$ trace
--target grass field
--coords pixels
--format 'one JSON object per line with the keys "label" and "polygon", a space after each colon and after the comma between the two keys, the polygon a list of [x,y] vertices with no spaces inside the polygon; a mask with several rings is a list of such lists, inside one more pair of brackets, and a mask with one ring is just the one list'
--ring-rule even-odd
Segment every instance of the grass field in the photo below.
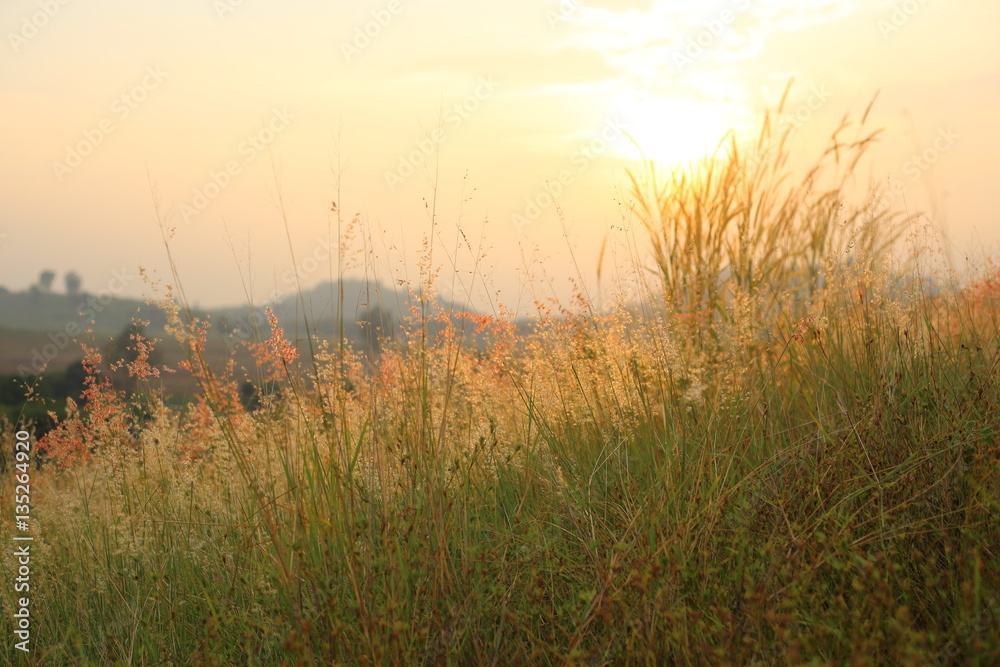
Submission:
{"label": "grass field", "polygon": [[[252,344],[255,380],[281,389],[250,414],[237,398],[239,367],[205,359],[206,324],[187,317],[184,302],[165,301],[168,319],[202,391],[196,405],[181,413],[151,389],[126,399],[94,371],[83,406],[38,444],[48,463],[31,469],[34,534],[31,585],[33,664],[858,664],[997,664],[1000,660],[1000,532],[997,519],[1000,453],[1000,275],[988,266],[961,284],[939,269],[914,220],[845,198],[853,161],[872,141],[860,123],[840,128],[814,171],[796,183],[784,173],[785,143],[765,122],[754,155],[727,145],[716,159],[682,174],[634,174],[636,208],[626,222],[648,253],[616,268],[639,297],[606,307],[583,295],[566,306],[539,298],[535,332],[518,336],[504,312],[455,318],[432,305],[434,267],[426,265],[417,306],[377,357],[335,343],[293,347],[275,319]],[[147,387],[156,381],[139,344],[131,372]],[[6,548],[0,566],[5,582],[15,578],[16,561]],[[464,329],[477,329],[482,346],[469,348]],[[13,596],[3,595],[3,616],[13,618]],[[2,493],[14,493],[9,459]],[[9,545],[13,527],[5,520],[0,537]],[[7,651],[7,665],[24,661]]]}

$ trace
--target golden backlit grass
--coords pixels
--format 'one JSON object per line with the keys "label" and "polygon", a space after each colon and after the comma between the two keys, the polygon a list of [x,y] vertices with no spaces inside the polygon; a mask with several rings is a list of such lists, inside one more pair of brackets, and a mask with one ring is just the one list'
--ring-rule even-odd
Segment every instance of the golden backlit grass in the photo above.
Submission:
{"label": "golden backlit grass", "polygon": [[[802,185],[785,186],[783,147],[747,157],[733,149],[664,183],[636,180],[636,227],[649,235],[656,278],[637,299],[608,309],[582,299],[580,309],[540,302],[533,332],[518,336],[508,316],[454,316],[435,308],[428,278],[407,321],[377,356],[320,341],[293,347],[275,319],[253,344],[255,380],[280,384],[280,393],[249,414],[237,400],[238,368],[211,368],[201,355],[208,326],[187,316],[182,301],[169,295],[163,304],[203,393],[186,412],[168,408],[158,395],[125,398],[105,384],[94,352],[86,403],[41,443],[46,463],[34,472],[36,545],[32,584],[36,664],[905,664],[995,664],[1000,658],[1000,561],[997,518],[1000,411],[997,273],[991,269],[962,288],[939,281],[931,294],[920,261],[889,261],[888,246],[907,221],[858,208],[844,214],[844,155],[867,146],[865,136],[831,151],[834,189],[820,192],[821,169]],[[153,372],[138,357],[131,370],[141,378]],[[14,562],[5,552],[2,573],[9,578]]]}

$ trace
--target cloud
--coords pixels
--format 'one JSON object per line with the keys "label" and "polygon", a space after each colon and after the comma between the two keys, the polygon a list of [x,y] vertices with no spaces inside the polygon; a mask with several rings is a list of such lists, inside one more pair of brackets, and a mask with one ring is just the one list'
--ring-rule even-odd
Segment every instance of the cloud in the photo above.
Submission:
{"label": "cloud", "polygon": [[497,50],[465,54],[461,59],[448,55],[416,59],[382,68],[377,77],[370,76],[370,71],[350,77],[341,77],[335,85],[341,89],[361,89],[368,90],[431,86],[446,91],[451,88],[461,89],[467,82],[481,76],[492,76],[504,83],[503,96],[550,95],[556,87],[572,88],[589,86],[603,80],[616,77],[621,71],[597,52],[583,49],[567,49],[543,51],[515,50]]}
{"label": "cloud", "polygon": [[797,31],[846,19],[860,11],[891,4],[886,0],[865,3],[858,0],[820,0],[806,4],[796,0],[772,0],[768,2],[754,2],[750,0],[716,0],[712,3],[693,0],[657,0],[624,9],[591,4],[578,10],[578,15],[569,29],[573,32],[558,43],[559,48],[600,52],[607,63],[625,75],[642,79],[677,75],[676,57],[693,43],[701,44],[707,60],[725,64],[751,60],[764,52],[769,42],[780,33]]}

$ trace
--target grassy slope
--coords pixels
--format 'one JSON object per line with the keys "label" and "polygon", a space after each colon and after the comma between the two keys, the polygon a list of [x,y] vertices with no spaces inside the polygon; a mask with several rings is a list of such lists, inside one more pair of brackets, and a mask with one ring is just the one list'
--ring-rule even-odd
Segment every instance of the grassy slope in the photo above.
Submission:
{"label": "grassy slope", "polygon": [[[140,433],[129,427],[134,408],[94,381],[89,412],[70,418],[42,444],[54,463],[34,472],[35,550],[32,572],[34,663],[213,664],[996,664],[1000,659],[1000,479],[1000,276],[934,299],[923,293],[922,259],[902,270],[881,261],[879,224],[893,221],[853,214],[811,177],[789,189],[766,175],[784,160],[780,151],[758,169],[733,156],[708,178],[678,180],[642,202],[661,280],[640,312],[625,307],[600,315],[582,298],[580,312],[540,310],[536,328],[524,336],[506,318],[451,317],[428,302],[373,364],[347,346],[317,347],[315,358],[298,360],[278,330],[261,349],[257,378],[280,386],[281,398],[248,415],[238,404],[235,379],[205,357],[197,323],[182,336],[205,400],[181,415],[146,395],[149,420]],[[842,165],[864,138],[828,151]],[[11,578],[15,563],[7,551],[0,559],[2,577]],[[462,344],[478,328],[479,348]],[[10,596],[1,597],[5,617],[13,613]]]}
{"label": "grassy slope", "polygon": [[[90,464],[41,485],[37,503],[44,537],[35,580],[42,602],[36,637],[50,660],[258,664],[458,662],[719,664],[854,663],[922,664],[946,654],[968,664],[993,664],[1000,655],[1000,558],[996,552],[1000,415],[998,301],[992,301],[987,336],[965,323],[955,341],[925,316],[903,330],[879,315],[874,342],[851,320],[790,342],[755,371],[731,376],[693,400],[665,385],[656,354],[623,347],[612,322],[593,326],[582,345],[579,328],[559,322],[539,339],[491,367],[443,342],[425,357],[384,359],[399,383],[376,385],[355,374],[356,386],[331,390],[327,403],[290,377],[298,402],[249,419],[237,415],[178,428],[167,413],[143,435],[138,451],[112,429],[95,434],[102,446]],[[849,315],[861,317],[866,304],[858,300]],[[454,410],[441,402],[449,385]]]}

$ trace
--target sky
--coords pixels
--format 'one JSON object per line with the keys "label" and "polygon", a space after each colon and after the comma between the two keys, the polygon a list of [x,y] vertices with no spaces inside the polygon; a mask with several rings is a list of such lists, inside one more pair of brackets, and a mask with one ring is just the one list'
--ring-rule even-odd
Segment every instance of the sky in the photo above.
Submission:
{"label": "sky", "polygon": [[986,0],[742,0],[700,1],[520,0],[490,1],[385,0],[323,3],[312,0],[181,0],[137,3],[120,0],[13,0],[0,5],[0,133],[0,286],[25,290],[44,269],[78,272],[88,293],[112,288],[123,296],[149,296],[138,266],[155,279],[171,281],[163,229],[187,297],[205,308],[266,299],[293,289],[295,272],[305,289],[338,274],[415,282],[423,265],[439,270],[442,294],[489,310],[499,301],[518,312],[530,304],[536,284],[564,297],[575,275],[592,282],[604,235],[630,224],[622,212],[628,170],[641,168],[642,155],[669,169],[706,153],[729,128],[746,137],[793,79],[786,109],[800,113],[796,147],[804,156],[816,153],[844,114],[860,115],[878,92],[868,123],[885,131],[860,175],[874,185],[900,184],[893,203],[921,213],[940,231],[953,262],[977,251],[1000,255],[1000,211],[995,202],[1000,146],[1000,4]]}

